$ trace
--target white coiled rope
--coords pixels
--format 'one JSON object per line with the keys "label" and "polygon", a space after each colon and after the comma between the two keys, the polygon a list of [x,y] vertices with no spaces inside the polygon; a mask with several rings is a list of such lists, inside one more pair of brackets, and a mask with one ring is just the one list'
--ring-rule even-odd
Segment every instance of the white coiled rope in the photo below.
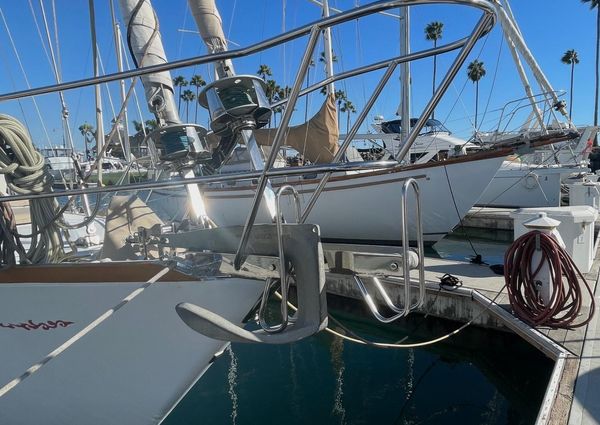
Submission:
{"label": "white coiled rope", "polygon": [[[8,115],[0,114],[0,174],[4,174],[8,188],[16,194],[33,195],[51,191],[53,180],[46,168],[43,155],[35,149],[28,131],[17,119]],[[56,215],[59,210],[59,205],[55,199],[34,199],[30,199],[31,233],[31,242],[29,250],[25,254],[26,258],[20,260],[34,263],[60,262],[64,257],[63,240]]]}

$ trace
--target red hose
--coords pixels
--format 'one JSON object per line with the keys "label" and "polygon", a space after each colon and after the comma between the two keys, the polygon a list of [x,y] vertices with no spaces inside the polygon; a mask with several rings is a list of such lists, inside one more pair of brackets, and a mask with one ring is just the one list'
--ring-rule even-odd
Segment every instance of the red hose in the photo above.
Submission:
{"label": "red hose", "polygon": [[[583,326],[591,320],[594,314],[595,304],[592,291],[588,283],[569,255],[557,242],[553,237],[537,231],[527,233],[515,240],[506,252],[504,258],[504,275],[510,303],[514,312],[520,319],[533,326],[547,326],[553,328],[561,328],[570,329]],[[539,293],[536,283],[536,276],[545,262],[548,262],[551,276],[552,293],[550,302],[546,306]],[[582,285],[579,284],[578,277],[580,278],[589,294],[591,301],[590,310],[586,319],[577,323],[583,302]],[[532,256],[536,249],[536,241],[537,237],[542,254],[540,262],[532,268],[531,262]]]}

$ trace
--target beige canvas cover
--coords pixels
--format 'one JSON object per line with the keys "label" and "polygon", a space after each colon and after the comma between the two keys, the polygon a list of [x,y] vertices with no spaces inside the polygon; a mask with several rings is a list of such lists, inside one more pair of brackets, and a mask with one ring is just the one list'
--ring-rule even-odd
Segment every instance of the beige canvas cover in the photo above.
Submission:
{"label": "beige canvas cover", "polygon": [[102,250],[99,256],[100,259],[110,259],[114,261],[138,259],[138,255],[130,244],[126,244],[126,238],[136,232],[140,226],[149,229],[156,224],[162,224],[162,222],[150,208],[140,199],[136,195],[131,196],[113,196],[109,205],[106,217],[104,241]]}
{"label": "beige canvas cover", "polygon": [[[291,147],[298,151],[306,159],[316,164],[321,163],[328,163],[332,161],[334,156],[338,150],[339,134],[336,105],[334,96],[330,93],[327,97],[321,108],[310,120],[303,124],[296,126],[290,126],[285,134],[284,145]],[[254,131],[255,137],[259,145],[270,146],[272,143],[277,129],[260,129]]]}

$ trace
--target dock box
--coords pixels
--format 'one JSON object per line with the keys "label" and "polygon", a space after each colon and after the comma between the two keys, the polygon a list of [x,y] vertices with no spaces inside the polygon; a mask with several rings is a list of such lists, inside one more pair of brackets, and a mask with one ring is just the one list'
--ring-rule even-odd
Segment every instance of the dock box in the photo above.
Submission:
{"label": "dock box", "polygon": [[566,246],[567,251],[581,272],[586,273],[590,271],[595,256],[594,247],[594,227],[595,221],[598,215],[598,211],[590,206],[570,206],[566,207],[524,208],[514,211],[510,214],[514,221],[514,238],[516,239],[529,231],[523,224],[525,222],[533,218],[537,217],[539,212],[544,212],[551,218],[561,222],[558,228],[558,230]]}
{"label": "dock box", "polygon": [[589,181],[579,182],[568,185],[569,189],[569,206],[580,206],[584,205],[590,206],[598,210],[600,209],[600,183]]}

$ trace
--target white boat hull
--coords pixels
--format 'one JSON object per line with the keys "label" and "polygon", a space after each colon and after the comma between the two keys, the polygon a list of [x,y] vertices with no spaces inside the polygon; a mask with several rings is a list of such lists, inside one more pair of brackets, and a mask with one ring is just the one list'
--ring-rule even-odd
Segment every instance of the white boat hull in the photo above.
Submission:
{"label": "white boat hull", "polygon": [[[398,245],[401,239],[401,217],[400,196],[403,183],[409,178],[417,179],[421,195],[423,229],[425,242],[430,244],[436,242],[453,229],[475,203],[501,165],[503,158],[498,157],[471,161],[440,163],[394,172],[368,172],[340,175],[330,180],[306,222],[320,225],[322,240],[327,241],[367,243]],[[254,194],[254,188],[248,187],[226,186],[204,190],[206,207],[209,215],[218,225],[244,225]],[[174,192],[157,191],[147,204],[165,218],[177,218],[185,208],[185,193],[182,189],[178,195]],[[303,209],[318,184],[313,177],[309,180],[290,180],[286,183],[293,185],[299,192]],[[409,195],[409,236],[412,242],[416,239],[414,196]],[[292,196],[286,196],[282,201],[283,216],[289,221],[295,220]],[[257,223],[266,223],[270,221],[265,208],[262,204],[257,217]]]}
{"label": "white boat hull", "polygon": [[537,207],[555,207],[560,206],[561,196],[561,183],[572,173],[583,173],[587,171],[586,167],[572,166],[547,166],[523,165],[522,167],[506,165],[500,169],[476,204],[480,206],[514,208]]}
{"label": "white boat hull", "polygon": [[[221,279],[217,280],[156,283],[121,308],[106,320],[59,355],[44,363],[46,356],[106,311],[118,305],[125,296],[140,287],[141,283],[0,283],[0,389],[16,378],[23,377],[20,382],[0,398],[0,424],[145,424],[160,423],[209,366],[215,354],[223,350],[226,344],[199,335],[184,324],[175,311],[176,304],[186,300],[216,312],[236,323],[240,323],[259,298],[263,285],[261,281],[242,279]],[[22,375],[34,364],[42,364],[41,368],[29,376]]]}

